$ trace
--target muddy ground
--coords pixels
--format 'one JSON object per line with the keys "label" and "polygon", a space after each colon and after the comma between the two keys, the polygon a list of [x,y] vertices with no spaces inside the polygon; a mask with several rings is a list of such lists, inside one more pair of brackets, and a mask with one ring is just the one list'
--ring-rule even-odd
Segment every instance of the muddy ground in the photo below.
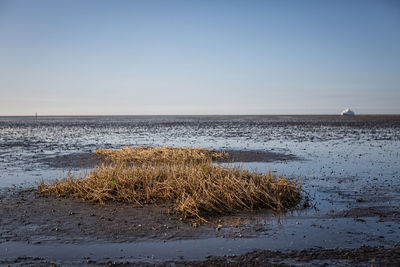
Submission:
{"label": "muddy ground", "polygon": [[[102,206],[81,201],[69,199],[37,196],[35,190],[15,190],[2,193],[3,198],[0,207],[0,243],[15,241],[20,241],[31,244],[39,244],[65,243],[78,244],[88,242],[133,242],[141,240],[161,240],[165,242],[172,240],[191,239],[212,237],[225,238],[246,238],[259,235],[260,231],[264,231],[261,224],[247,224],[245,218],[253,217],[254,221],[263,216],[275,216],[276,221],[279,217],[268,211],[260,211],[255,214],[247,213],[238,213],[233,215],[216,218],[210,218],[210,223],[194,227],[187,222],[180,220],[179,216],[168,214],[168,207],[136,207],[126,204],[109,202]],[[322,266],[328,265],[343,266],[395,266],[400,264],[400,242],[398,247],[389,248],[379,247],[361,247],[357,249],[312,249],[283,252],[266,250],[250,252],[242,255],[213,257],[208,257],[201,261],[185,261],[183,256],[182,260],[172,261],[161,261],[145,262],[120,259],[101,260],[91,259],[90,253],[80,261],[76,261],[71,265],[110,266],[137,266],[141,265],[152,266],[279,266],[305,265]],[[23,266],[55,266],[64,264],[41,257],[22,257],[0,258],[0,265]],[[400,224],[400,213],[398,209],[390,211],[383,209],[368,209],[360,211],[352,210],[341,216],[378,216],[381,221],[393,220]]]}
{"label": "muddy ground", "polygon": [[[349,117],[327,116],[212,116],[208,117],[104,117],[44,118],[38,121],[10,118],[0,119],[0,235],[0,265],[23,266],[134,266],[138,265],[175,266],[187,265],[196,266],[303,266],[399,266],[400,224],[399,142],[400,138],[400,116],[361,116]],[[127,145],[165,145],[205,147],[228,151],[232,157],[224,162],[243,162],[246,168],[258,168],[265,172],[272,166],[273,172],[289,174],[295,179],[300,175],[305,195],[311,199],[311,207],[298,209],[281,215],[265,210],[251,213],[241,212],[221,217],[209,218],[209,223],[195,227],[169,212],[167,207],[136,207],[126,204],[109,202],[102,206],[77,200],[36,196],[34,185],[42,179],[53,179],[69,169],[87,169],[100,162],[92,153],[97,147],[118,148]],[[11,186],[27,181],[21,188]]]}
{"label": "muddy ground", "polygon": [[[261,223],[267,218],[278,224],[284,216],[267,210],[252,212],[240,212],[226,216],[209,218],[209,223],[194,227],[190,222],[182,221],[178,215],[172,214],[167,206],[152,206],[136,207],[129,204],[109,202],[100,205],[75,199],[44,197],[38,195],[35,188],[28,189],[8,188],[1,191],[0,216],[0,244],[16,243],[21,242],[34,245],[49,244],[74,244],[103,242],[123,243],[147,241],[168,242],[175,240],[191,240],[213,238],[239,239],[254,238],[264,234],[269,235],[279,235],[280,230]],[[270,266],[311,265],[355,265],[392,266],[400,263],[400,248],[396,247],[370,247],[364,246],[352,249],[311,249],[283,252],[266,250],[256,251],[234,256],[211,256],[199,261],[185,261],[183,256],[178,260],[140,261],[122,257],[103,260],[90,257],[90,253],[75,262],[61,262],[44,257],[0,257],[0,264],[17,266],[24,265],[44,266],[55,265],[87,265],[134,266],[138,265],[175,266],[185,265],[194,266]],[[357,222],[361,222],[367,218],[373,218],[380,223],[391,222],[400,223],[400,207],[387,206],[370,206],[347,209],[343,211],[319,216],[313,227],[325,227],[317,224],[321,219],[350,218]],[[278,160],[296,160],[295,155],[258,151],[228,151],[231,157],[223,162],[241,161],[246,162],[268,162]],[[93,154],[86,153],[46,158],[42,163],[61,168],[74,167],[90,167],[100,162]],[[357,199],[356,202],[368,202],[374,199]],[[368,239],[368,234],[361,234],[361,238]],[[306,208],[299,207],[298,213]]]}
{"label": "muddy ground", "polygon": [[[93,153],[73,153],[75,154],[63,155],[59,156],[42,158],[37,160],[37,162],[53,168],[60,168],[64,169],[73,168],[89,168],[93,167],[98,164],[102,163],[101,157],[96,155]],[[301,160],[294,155],[268,151],[259,151],[253,150],[249,151],[241,150],[224,150],[220,152],[225,152],[229,154],[229,156],[225,158],[217,160],[217,162],[223,163],[238,162],[265,162],[299,160]]]}
{"label": "muddy ground", "polygon": [[[357,249],[328,249],[293,251],[285,253],[267,250],[252,252],[237,256],[211,257],[203,261],[168,261],[159,263],[139,262],[117,261],[101,261],[91,260],[89,257],[77,265],[96,266],[117,266],[121,267],[138,266],[192,266],[196,267],[205,266],[267,266],[276,267],[299,266],[389,266],[399,266],[400,258],[400,247],[390,248],[380,248],[363,246]],[[0,260],[0,263],[8,266],[15,265],[33,265],[38,267],[43,266],[59,266],[58,264],[39,257],[20,257],[12,260]]]}

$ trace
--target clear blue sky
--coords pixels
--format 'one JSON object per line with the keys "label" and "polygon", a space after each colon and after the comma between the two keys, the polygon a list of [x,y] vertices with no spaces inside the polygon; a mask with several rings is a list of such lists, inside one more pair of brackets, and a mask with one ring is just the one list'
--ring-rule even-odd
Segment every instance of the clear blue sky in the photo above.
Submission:
{"label": "clear blue sky", "polygon": [[70,1],[8,1],[0,0],[0,115],[48,114],[52,115],[107,114],[334,114],[349,106],[359,113],[400,113],[400,0],[323,1],[250,1],[193,0],[183,1]]}

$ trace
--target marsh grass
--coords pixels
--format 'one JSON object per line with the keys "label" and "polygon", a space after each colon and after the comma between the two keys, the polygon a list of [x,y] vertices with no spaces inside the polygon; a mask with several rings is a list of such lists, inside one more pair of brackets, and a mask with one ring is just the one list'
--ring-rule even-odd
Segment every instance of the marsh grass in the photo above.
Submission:
{"label": "marsh grass", "polygon": [[146,204],[167,205],[184,219],[188,219],[197,222],[206,222],[208,217],[220,214],[228,214],[237,210],[251,210],[267,208],[279,211],[284,211],[297,205],[301,198],[301,186],[283,177],[276,177],[270,173],[262,174],[231,166],[224,166],[211,162],[214,157],[227,156],[209,150],[197,149],[175,149],[165,148],[126,148],[119,150],[96,150],[98,154],[103,155],[113,163],[98,165],[84,177],[73,177],[69,175],[64,178],[56,179],[53,183],[49,184],[42,182],[38,187],[39,194],[78,198],[94,202],[103,203],[107,200],[133,203],[135,205],[141,206]]}
{"label": "marsh grass", "polygon": [[162,147],[149,147],[144,146],[140,147],[126,147],[119,149],[97,149],[95,153],[97,155],[108,161],[117,162],[129,162],[133,163],[156,162],[172,163],[193,162],[202,162],[211,160],[227,158],[229,155],[224,152],[217,152],[212,150],[197,148],[188,148],[180,147],[182,148]]}

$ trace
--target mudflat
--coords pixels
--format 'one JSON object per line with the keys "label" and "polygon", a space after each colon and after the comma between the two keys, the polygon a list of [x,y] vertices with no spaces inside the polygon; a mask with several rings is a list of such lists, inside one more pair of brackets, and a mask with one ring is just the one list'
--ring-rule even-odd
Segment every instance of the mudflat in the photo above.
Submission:
{"label": "mudflat", "polygon": [[[244,265],[277,265],[394,266],[399,264],[400,212],[398,205],[400,198],[400,116],[359,116],[343,118],[336,116],[220,116],[216,117],[186,117],[50,118],[37,122],[21,118],[0,120],[0,186],[0,264],[41,266],[58,265],[124,266],[147,265],[191,265],[195,266]],[[303,197],[309,199],[310,207],[298,207],[286,213],[279,214],[268,210],[259,210],[252,212],[236,212],[228,215],[210,217],[207,223],[194,227],[162,205],[138,207],[123,203],[107,202],[103,205],[67,198],[43,197],[36,194],[36,186],[42,179],[49,181],[64,175],[70,170],[73,174],[88,170],[100,161],[92,153],[97,147],[118,148],[126,145],[171,145],[203,147],[229,152],[230,158],[219,163],[224,164],[239,164],[248,169],[284,175],[303,184]]]}

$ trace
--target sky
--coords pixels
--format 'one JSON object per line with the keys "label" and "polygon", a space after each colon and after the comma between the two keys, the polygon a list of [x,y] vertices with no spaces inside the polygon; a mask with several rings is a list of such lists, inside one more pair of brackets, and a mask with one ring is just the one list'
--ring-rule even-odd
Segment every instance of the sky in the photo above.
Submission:
{"label": "sky", "polygon": [[348,106],[358,114],[400,114],[400,0],[294,1],[217,0],[103,1],[0,0],[0,115],[86,115],[197,114],[338,114]]}

